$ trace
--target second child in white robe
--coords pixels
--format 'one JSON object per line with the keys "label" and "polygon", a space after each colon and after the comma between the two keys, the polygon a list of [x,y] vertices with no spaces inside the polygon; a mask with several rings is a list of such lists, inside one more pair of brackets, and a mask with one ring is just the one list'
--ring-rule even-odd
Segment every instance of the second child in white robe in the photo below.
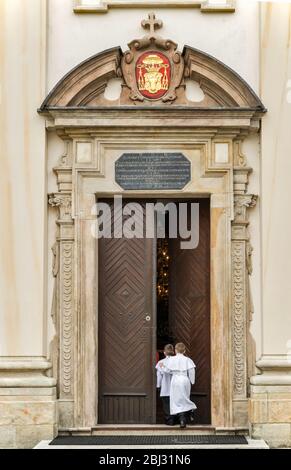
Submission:
{"label": "second child in white robe", "polygon": [[167,364],[171,356],[167,356],[158,362],[156,366],[157,374],[157,388],[160,389],[160,396],[162,401],[165,421],[166,424],[171,425],[173,424],[173,419],[170,415],[170,407],[169,402],[170,390],[172,375],[165,370]]}
{"label": "second child in white robe", "polygon": [[170,356],[166,356],[166,357],[158,362],[156,366],[157,374],[157,388],[160,388],[160,397],[170,396],[170,389],[171,381],[172,377],[170,373],[167,373],[165,369],[170,358]]}
{"label": "second child in white robe", "polygon": [[174,415],[188,412],[197,408],[194,402],[190,401],[191,385],[195,383],[195,363],[189,358],[178,352],[176,355],[169,358],[164,366],[165,372],[171,373],[172,377],[170,388],[170,414]]}

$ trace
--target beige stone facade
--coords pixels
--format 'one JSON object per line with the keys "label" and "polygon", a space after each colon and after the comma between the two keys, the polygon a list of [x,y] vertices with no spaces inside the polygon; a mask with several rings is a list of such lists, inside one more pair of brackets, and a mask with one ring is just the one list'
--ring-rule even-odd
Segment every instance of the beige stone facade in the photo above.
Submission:
{"label": "beige stone facade", "polygon": [[[289,75],[291,5],[260,4],[241,0],[226,3],[225,11],[196,2],[175,2],[175,9],[158,4],[154,13],[165,25],[158,33],[164,40],[170,38],[176,68],[174,88],[153,106],[137,95],[125,52],[129,43],[131,53],[135,54],[137,41],[148,33],[139,26],[149,13],[146,1],[133,8],[123,2],[122,8],[115,2],[92,2],[86,14],[81,3],[70,0],[6,0],[1,2],[1,75],[2,97],[1,133],[2,189],[0,353],[0,447],[31,447],[42,439],[50,439],[61,429],[88,430],[98,424],[97,405],[98,401],[97,372],[98,311],[96,294],[98,257],[96,242],[91,235],[92,207],[97,197],[117,194],[148,197],[155,195],[155,191],[131,192],[121,191],[114,178],[114,163],[123,151],[181,150],[192,163],[192,179],[183,191],[158,191],[165,197],[210,197],[211,217],[211,330],[212,386],[211,425],[218,430],[243,430],[275,447],[291,445],[291,327],[288,252],[291,228],[288,218],[290,131],[291,105]],[[96,15],[101,4],[107,15]],[[197,90],[191,95],[193,82]]]}

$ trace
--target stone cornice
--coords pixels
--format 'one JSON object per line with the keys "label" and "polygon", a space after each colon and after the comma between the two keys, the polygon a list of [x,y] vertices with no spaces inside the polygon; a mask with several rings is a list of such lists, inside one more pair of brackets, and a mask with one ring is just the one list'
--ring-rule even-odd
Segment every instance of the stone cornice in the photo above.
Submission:
{"label": "stone cornice", "polygon": [[238,106],[234,107],[212,107],[204,108],[196,106],[177,105],[173,104],[170,106],[166,106],[160,105],[147,107],[139,105],[109,106],[111,107],[103,106],[58,106],[50,105],[45,108],[39,108],[38,113],[45,115],[49,115],[57,112],[70,114],[76,112],[91,116],[95,113],[114,113],[118,112],[123,113],[135,112],[142,113],[145,115],[159,112],[164,114],[179,113],[190,113],[188,114],[198,113],[205,114],[210,113],[219,115],[237,113],[255,115],[260,118],[264,115],[267,109],[259,109],[256,107],[242,107]]}
{"label": "stone cornice", "polygon": [[260,370],[260,374],[253,376],[250,381],[252,385],[262,386],[273,385],[287,385],[291,386],[291,356],[287,354],[286,355],[272,356],[264,356],[259,359],[256,363],[256,367]]}
{"label": "stone cornice", "polygon": [[0,358],[0,387],[27,387],[31,388],[38,387],[53,387],[57,384],[55,379],[46,375],[48,370],[51,368],[51,363],[44,358],[40,357],[35,358],[31,357],[26,358],[22,357],[9,358]]}
{"label": "stone cornice", "polygon": [[50,107],[45,112],[41,111],[48,119],[46,125],[48,129],[60,129],[68,127],[75,128],[84,128],[91,129],[95,127],[101,127],[114,129],[119,128],[131,127],[135,129],[140,128],[154,127],[189,128],[206,128],[217,129],[217,132],[223,132],[225,129],[234,130],[236,134],[238,129],[247,134],[250,132],[258,132],[260,128],[260,119],[263,114],[256,109],[244,108],[223,108],[207,109],[191,107],[177,106],[174,105],[170,107],[151,107],[151,108],[135,106],[115,107],[110,108],[102,107],[81,108],[71,107]]}
{"label": "stone cornice", "polygon": [[282,370],[287,370],[291,372],[291,356],[289,355],[282,355],[280,356],[264,356],[257,361],[256,365],[260,370],[265,371],[279,370],[284,371]]}
{"label": "stone cornice", "polygon": [[0,371],[5,370],[47,370],[51,368],[51,363],[44,358],[30,358],[32,357],[26,358],[22,357],[8,358],[2,357],[0,360]]}

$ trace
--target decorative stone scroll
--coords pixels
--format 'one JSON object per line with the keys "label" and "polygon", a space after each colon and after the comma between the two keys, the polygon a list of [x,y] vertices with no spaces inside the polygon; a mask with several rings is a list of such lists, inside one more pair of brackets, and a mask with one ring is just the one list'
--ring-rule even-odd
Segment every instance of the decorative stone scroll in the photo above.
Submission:
{"label": "decorative stone scroll", "polygon": [[73,295],[73,269],[72,265],[73,255],[73,243],[69,241],[61,243],[62,263],[63,272],[62,279],[62,291],[61,296],[62,314],[62,322],[61,326],[62,330],[62,338],[63,344],[61,360],[62,366],[62,392],[66,395],[72,395],[73,389],[72,385],[73,377],[73,341],[72,337],[73,319],[72,313]]}
{"label": "decorative stone scroll", "polygon": [[63,194],[59,193],[60,194],[50,194],[49,196],[48,203],[53,207],[59,207],[60,209],[60,215],[62,219],[62,217],[65,219],[70,219],[71,217],[71,196],[67,194]]}

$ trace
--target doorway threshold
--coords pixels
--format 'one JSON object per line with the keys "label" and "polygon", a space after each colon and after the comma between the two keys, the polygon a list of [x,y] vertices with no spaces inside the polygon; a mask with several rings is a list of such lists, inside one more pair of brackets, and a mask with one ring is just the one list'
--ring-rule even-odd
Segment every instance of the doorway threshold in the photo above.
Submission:
{"label": "doorway threshold", "polygon": [[155,425],[153,424],[117,424],[101,424],[88,428],[65,428],[59,429],[59,436],[90,436],[106,435],[110,436],[127,435],[170,435],[184,433],[182,434],[201,435],[243,435],[248,436],[248,429],[241,427],[233,427],[217,428],[211,425],[188,425],[185,429],[181,429],[178,425],[172,426],[168,426],[160,424]]}
{"label": "doorway threshold", "polygon": [[[150,431],[163,430],[179,429],[181,427],[178,425],[171,426],[160,424],[110,424],[112,425],[106,424],[100,424],[93,427],[92,426],[92,430],[115,430],[126,431],[126,430],[130,431],[135,430],[145,431],[150,430]],[[208,425],[188,425],[186,429],[200,430],[201,431],[205,430],[215,432],[215,427]]]}
{"label": "doorway threshold", "polygon": [[215,428],[211,426],[206,426],[201,425],[193,426],[188,426],[184,429],[181,429],[179,425],[172,426],[168,426],[160,424],[158,425],[99,425],[93,428],[92,429],[92,435],[159,435],[165,435],[185,433],[186,434],[215,434]]}

